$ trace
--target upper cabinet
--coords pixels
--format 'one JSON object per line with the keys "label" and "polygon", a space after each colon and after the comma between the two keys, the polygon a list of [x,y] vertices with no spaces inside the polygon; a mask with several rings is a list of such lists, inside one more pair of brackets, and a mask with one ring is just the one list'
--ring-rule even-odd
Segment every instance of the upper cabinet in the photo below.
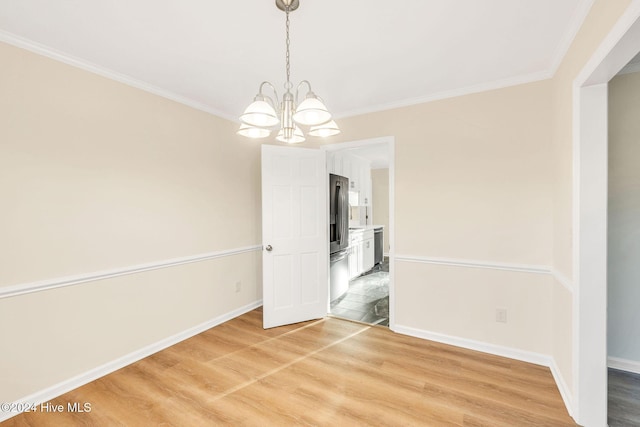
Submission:
{"label": "upper cabinet", "polygon": [[337,156],[335,152],[328,151],[327,154],[327,166],[328,172],[332,174],[341,175],[341,171],[338,171],[337,165],[336,163],[337,159],[336,158]]}
{"label": "upper cabinet", "polygon": [[359,183],[360,201],[361,205],[368,206],[372,206],[372,190],[371,169],[368,163],[366,168],[362,168],[360,172],[360,185]]}
{"label": "upper cabinet", "polygon": [[328,168],[329,172],[349,178],[349,191],[359,192],[359,206],[371,206],[371,172],[370,163],[366,160],[360,157],[344,152],[336,151],[338,152],[328,152],[327,156]]}
{"label": "upper cabinet", "polygon": [[345,172],[349,178],[349,187],[350,191],[359,191],[360,183],[360,179],[359,175],[360,171],[360,165],[357,160],[352,156],[346,155],[343,160],[345,165],[346,165]]}

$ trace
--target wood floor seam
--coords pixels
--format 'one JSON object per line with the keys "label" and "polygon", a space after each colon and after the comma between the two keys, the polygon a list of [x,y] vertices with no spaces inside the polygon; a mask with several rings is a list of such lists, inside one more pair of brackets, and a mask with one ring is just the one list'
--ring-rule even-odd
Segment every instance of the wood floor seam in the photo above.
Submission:
{"label": "wood floor seam", "polygon": [[299,332],[304,329],[310,327],[314,326],[325,321],[327,319],[318,319],[320,320],[313,321],[303,325],[298,329],[296,329],[286,332],[281,335],[269,338],[251,345],[247,347],[218,357],[211,360],[212,362],[218,360],[226,358],[232,357],[238,353],[238,352],[245,351],[249,348],[255,348],[282,338],[282,337]]}
{"label": "wood floor seam", "polygon": [[278,367],[273,369],[246,382],[237,386],[213,399],[214,401],[223,398],[255,383],[291,366],[317,354],[327,349],[346,341],[363,332],[371,328],[367,326],[339,340],[308,353]]}

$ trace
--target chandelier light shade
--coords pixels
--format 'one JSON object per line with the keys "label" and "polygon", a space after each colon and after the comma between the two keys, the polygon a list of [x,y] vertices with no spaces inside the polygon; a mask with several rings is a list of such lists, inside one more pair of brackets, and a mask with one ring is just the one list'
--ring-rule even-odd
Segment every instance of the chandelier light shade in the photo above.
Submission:
{"label": "chandelier light shade", "polygon": [[295,126],[294,130],[290,136],[286,136],[284,128],[280,130],[276,138],[279,141],[287,143],[292,144],[300,143],[306,141],[303,133],[299,127]]}
{"label": "chandelier light shade", "polygon": [[278,116],[273,106],[266,101],[258,98],[265,98],[259,94],[256,98],[245,110],[240,118],[243,123],[252,126],[257,126],[268,127],[277,125],[279,122]]}
{"label": "chandelier light shade", "polygon": [[322,124],[311,127],[309,131],[309,135],[313,136],[322,137],[327,137],[336,135],[340,133],[340,130],[334,120],[330,120],[330,121]]}
{"label": "chandelier light shade", "polygon": [[263,138],[268,137],[272,132],[267,128],[248,125],[246,123],[242,123],[237,133],[238,134],[246,137],[253,138]]}
{"label": "chandelier light shade", "polygon": [[[293,144],[305,141],[305,136],[299,126],[310,126],[309,135],[321,137],[332,136],[338,134],[340,130],[322,100],[312,91],[310,83],[306,80],[301,81],[296,88],[295,95],[291,90],[293,86],[290,80],[290,56],[289,47],[290,43],[289,30],[290,24],[289,13],[297,9],[299,5],[299,0],[276,0],[276,6],[286,14],[286,81],[284,85],[285,91],[281,102],[277,102],[279,97],[275,88],[272,84],[266,81],[261,83],[258,93],[252,102],[240,117],[241,125],[238,134],[250,138],[264,138],[270,135],[272,130],[279,129],[276,139],[282,142]],[[269,87],[275,96],[274,98],[263,93],[265,87]],[[306,89],[302,102],[298,103],[301,88]]]}
{"label": "chandelier light shade", "polygon": [[321,100],[316,97],[314,93],[310,91],[297,108],[293,118],[296,122],[305,125],[318,125],[326,122],[331,119],[331,115]]}

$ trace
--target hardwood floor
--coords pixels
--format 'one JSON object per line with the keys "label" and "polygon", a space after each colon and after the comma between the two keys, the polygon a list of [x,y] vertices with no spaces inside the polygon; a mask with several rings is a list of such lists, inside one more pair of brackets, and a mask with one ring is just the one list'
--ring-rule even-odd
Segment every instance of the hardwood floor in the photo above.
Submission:
{"label": "hardwood floor", "polygon": [[370,326],[333,318],[265,330],[261,326],[262,312],[258,309],[225,323],[55,399],[50,403],[59,405],[90,402],[92,411],[83,413],[24,413],[5,422],[6,426],[87,426],[124,425],[128,426],[271,425],[325,425],[445,426],[575,426],[568,414],[548,368],[396,334],[383,327]]}
{"label": "hardwood floor", "polygon": [[628,372],[612,369],[608,369],[608,421],[609,427],[631,427],[640,425],[640,375]]}

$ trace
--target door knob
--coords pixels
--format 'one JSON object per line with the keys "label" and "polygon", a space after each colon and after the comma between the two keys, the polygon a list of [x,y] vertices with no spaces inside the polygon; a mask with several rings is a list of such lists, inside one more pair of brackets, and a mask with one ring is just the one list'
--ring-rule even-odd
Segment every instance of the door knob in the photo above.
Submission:
{"label": "door knob", "polygon": [[267,245],[265,249],[270,252],[271,252],[273,248],[272,247],[271,245]]}

